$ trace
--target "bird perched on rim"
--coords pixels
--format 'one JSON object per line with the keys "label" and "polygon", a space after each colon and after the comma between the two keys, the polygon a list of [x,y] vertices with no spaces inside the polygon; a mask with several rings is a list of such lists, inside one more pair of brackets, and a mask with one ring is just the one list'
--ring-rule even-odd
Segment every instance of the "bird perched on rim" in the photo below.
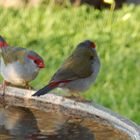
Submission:
{"label": "bird perched on rim", "polygon": [[38,74],[40,69],[45,67],[44,61],[43,60],[36,52],[29,50],[25,48],[17,47],[12,47],[8,45],[8,44],[2,36],[0,36],[0,72],[4,80],[5,81],[3,86],[5,87],[5,83],[7,82],[13,85],[20,86],[28,86],[28,83],[33,80],[35,79]]}
{"label": "bird perched on rim", "polygon": [[69,89],[72,92],[81,92],[87,90],[90,86],[95,80],[99,71],[100,67],[100,63],[99,58],[96,51],[96,47],[95,43],[89,40],[85,40],[87,41],[84,41],[79,44],[78,45],[71,55],[65,61],[55,74],[53,76],[48,85],[44,87],[38,91],[34,94],[31,96],[38,96],[43,95],[47,93],[57,87]]}

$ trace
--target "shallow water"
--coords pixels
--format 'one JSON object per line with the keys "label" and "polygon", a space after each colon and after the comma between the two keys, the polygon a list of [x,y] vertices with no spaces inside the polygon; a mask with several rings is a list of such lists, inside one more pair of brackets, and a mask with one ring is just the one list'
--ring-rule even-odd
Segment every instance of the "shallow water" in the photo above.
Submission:
{"label": "shallow water", "polygon": [[86,118],[82,118],[82,119],[77,116],[75,117],[71,117],[61,114],[63,113],[57,112],[43,112],[38,110],[21,107],[16,107],[10,106],[5,108],[1,107],[0,110],[0,140],[131,140],[125,133],[121,132],[118,130],[111,127],[111,126],[104,123],[100,123],[92,119],[93,120]]}

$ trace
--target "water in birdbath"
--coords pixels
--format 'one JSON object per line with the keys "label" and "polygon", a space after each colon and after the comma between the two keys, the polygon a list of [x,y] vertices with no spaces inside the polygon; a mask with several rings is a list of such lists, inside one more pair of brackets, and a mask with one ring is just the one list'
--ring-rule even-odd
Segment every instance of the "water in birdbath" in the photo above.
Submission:
{"label": "water in birdbath", "polygon": [[0,139],[3,140],[131,140],[131,138],[125,133],[107,124],[103,121],[102,122],[89,118],[81,118],[78,116],[71,116],[65,115],[60,112],[52,112],[54,111],[44,112],[42,111],[29,108],[19,107],[13,106],[9,106],[5,108],[4,107],[0,107]]}

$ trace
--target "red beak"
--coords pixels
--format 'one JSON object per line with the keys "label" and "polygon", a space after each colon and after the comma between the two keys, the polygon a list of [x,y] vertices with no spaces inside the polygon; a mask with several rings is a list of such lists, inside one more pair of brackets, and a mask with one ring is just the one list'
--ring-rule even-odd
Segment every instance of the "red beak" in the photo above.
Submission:
{"label": "red beak", "polygon": [[38,66],[40,68],[45,68],[45,64],[42,62],[43,63],[39,63]]}

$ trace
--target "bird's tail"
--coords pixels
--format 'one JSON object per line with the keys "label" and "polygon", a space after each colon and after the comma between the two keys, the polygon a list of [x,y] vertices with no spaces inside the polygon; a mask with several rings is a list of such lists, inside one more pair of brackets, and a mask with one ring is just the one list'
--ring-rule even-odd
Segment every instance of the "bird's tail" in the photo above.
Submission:
{"label": "bird's tail", "polygon": [[52,90],[58,87],[60,85],[58,84],[64,83],[65,84],[71,81],[72,80],[64,80],[60,81],[54,82],[49,83],[49,84],[38,91],[31,96],[40,96],[46,94]]}
{"label": "bird's tail", "polygon": [[3,48],[8,46],[8,44],[2,36],[0,36],[0,48]]}
{"label": "bird's tail", "polygon": [[58,86],[56,85],[48,84],[48,85],[44,87],[32,95],[33,96],[40,96],[46,94]]}

